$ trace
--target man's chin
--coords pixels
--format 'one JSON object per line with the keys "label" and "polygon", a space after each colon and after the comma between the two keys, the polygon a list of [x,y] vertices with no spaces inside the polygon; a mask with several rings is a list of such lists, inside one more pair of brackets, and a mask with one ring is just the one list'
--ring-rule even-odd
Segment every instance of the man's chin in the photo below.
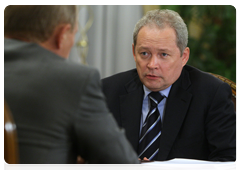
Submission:
{"label": "man's chin", "polygon": [[150,90],[153,91],[159,91],[163,90],[167,88],[167,86],[161,85],[159,84],[161,83],[156,84],[148,83],[143,84]]}
{"label": "man's chin", "polygon": [[159,90],[160,88],[156,86],[154,86],[144,85],[150,90],[153,91],[161,91]]}

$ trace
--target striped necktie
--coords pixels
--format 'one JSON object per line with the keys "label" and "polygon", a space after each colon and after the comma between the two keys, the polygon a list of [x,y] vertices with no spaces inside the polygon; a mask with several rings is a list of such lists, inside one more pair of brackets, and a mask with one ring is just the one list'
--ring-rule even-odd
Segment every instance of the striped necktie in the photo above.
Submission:
{"label": "striped necktie", "polygon": [[150,100],[150,104],[151,104],[149,112],[143,125],[139,141],[139,146],[138,150],[139,158],[143,159],[145,157],[149,159],[150,160],[156,160],[159,148],[159,143],[161,132],[161,117],[157,107],[160,102],[164,97],[158,92],[151,92],[148,96]]}

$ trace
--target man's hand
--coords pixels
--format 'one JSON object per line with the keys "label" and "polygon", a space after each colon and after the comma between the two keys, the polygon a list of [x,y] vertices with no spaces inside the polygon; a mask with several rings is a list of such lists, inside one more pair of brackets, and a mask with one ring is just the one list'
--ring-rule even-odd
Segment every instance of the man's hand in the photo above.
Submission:
{"label": "man's hand", "polygon": [[78,155],[77,160],[76,170],[85,170],[86,169],[85,166],[85,161],[80,155],[79,157]]}
{"label": "man's hand", "polygon": [[139,157],[139,160],[142,162],[146,162],[151,161],[145,157],[144,157],[142,161]]}

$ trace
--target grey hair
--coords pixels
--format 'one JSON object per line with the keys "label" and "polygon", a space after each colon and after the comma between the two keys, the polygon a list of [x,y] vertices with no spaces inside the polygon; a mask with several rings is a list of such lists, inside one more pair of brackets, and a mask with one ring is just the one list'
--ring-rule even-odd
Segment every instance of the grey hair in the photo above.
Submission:
{"label": "grey hair", "polygon": [[168,26],[174,29],[176,33],[176,42],[182,56],[184,50],[187,46],[188,40],[188,32],[187,27],[180,15],[176,12],[171,10],[166,9],[162,10],[157,9],[157,10],[148,11],[147,14],[140,19],[135,26],[133,34],[133,39],[134,47],[136,46],[137,38],[139,32],[141,28],[147,25],[155,25],[162,29]]}

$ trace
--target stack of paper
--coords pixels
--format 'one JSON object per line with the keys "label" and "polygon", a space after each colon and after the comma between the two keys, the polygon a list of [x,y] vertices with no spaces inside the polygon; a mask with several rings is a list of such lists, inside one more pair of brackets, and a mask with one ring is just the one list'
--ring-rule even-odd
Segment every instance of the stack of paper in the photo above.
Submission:
{"label": "stack of paper", "polygon": [[184,159],[176,158],[168,161],[160,161],[146,162],[142,163],[142,165],[146,170],[146,168],[157,169],[186,169],[190,170],[195,169],[205,169],[209,170],[212,169],[217,170],[215,169],[222,170],[229,169],[238,168],[238,162],[222,162],[204,161],[192,159]]}

